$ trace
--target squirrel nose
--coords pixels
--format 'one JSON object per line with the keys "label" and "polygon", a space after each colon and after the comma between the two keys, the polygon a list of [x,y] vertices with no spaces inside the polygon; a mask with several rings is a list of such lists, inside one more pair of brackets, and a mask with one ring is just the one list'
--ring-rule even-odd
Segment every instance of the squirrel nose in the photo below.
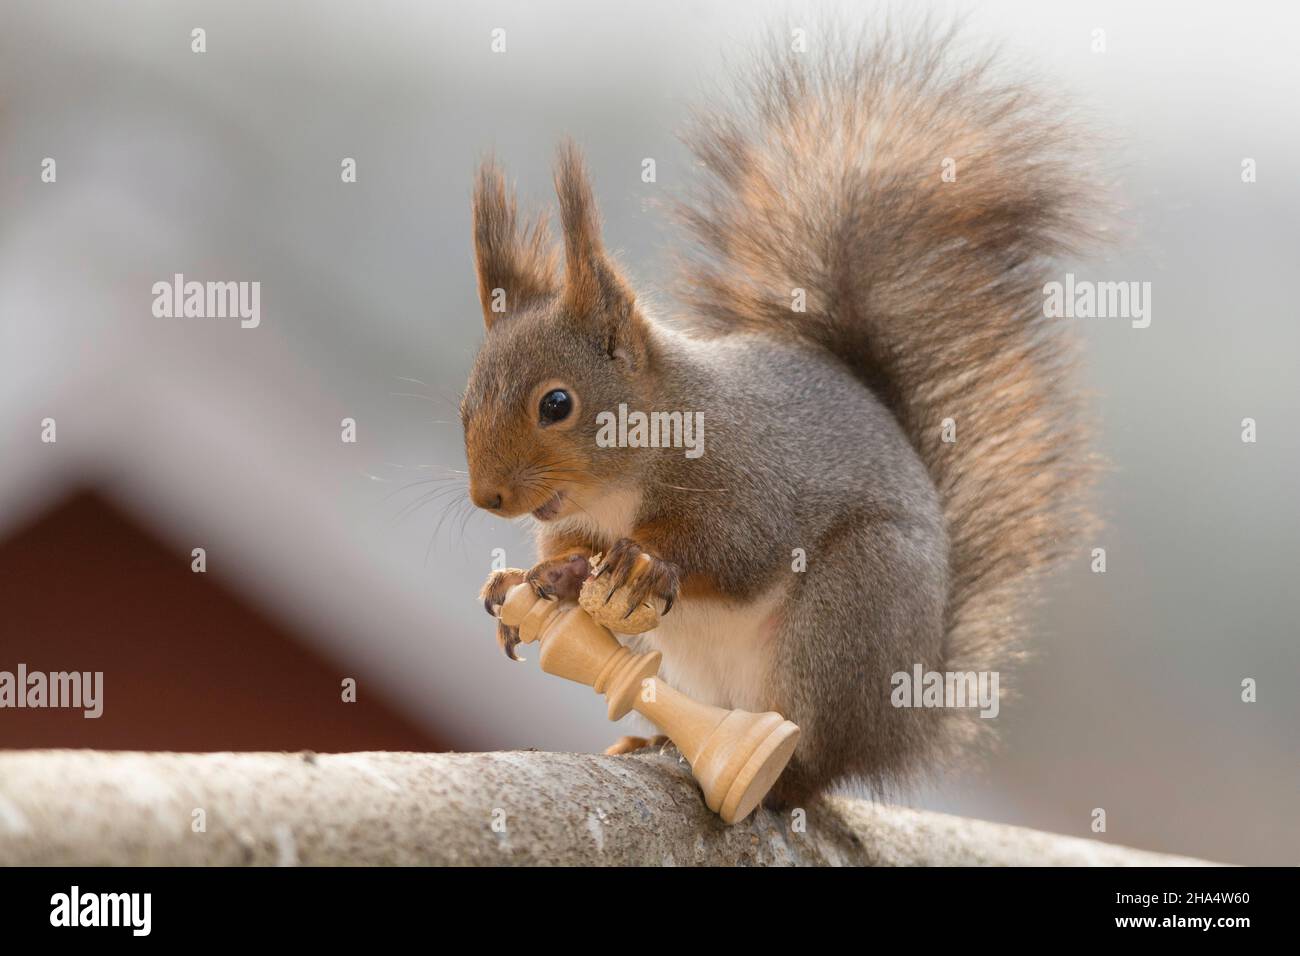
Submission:
{"label": "squirrel nose", "polygon": [[487,510],[499,510],[503,507],[504,497],[500,492],[494,489],[474,489],[471,494],[472,501],[478,507]]}

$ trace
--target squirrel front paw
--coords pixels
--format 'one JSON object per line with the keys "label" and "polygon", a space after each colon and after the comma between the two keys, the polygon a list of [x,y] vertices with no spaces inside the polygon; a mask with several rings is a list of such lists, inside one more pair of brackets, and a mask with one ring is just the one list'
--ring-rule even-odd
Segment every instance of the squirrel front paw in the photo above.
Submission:
{"label": "squirrel front paw", "polygon": [[676,566],[645,551],[631,538],[623,538],[618,541],[603,558],[595,574],[597,578],[609,575],[611,579],[605,600],[606,604],[621,589],[626,588],[626,594],[621,598],[629,609],[628,617],[649,598],[657,599],[662,605],[661,615],[666,615],[672,608],[678,595],[680,575]]}
{"label": "squirrel front paw", "polygon": [[575,552],[570,554],[542,561],[527,572],[526,581],[540,598],[555,598],[563,600],[576,600],[589,573],[589,554],[585,552]]}
{"label": "squirrel front paw", "polygon": [[[501,606],[505,601],[507,593],[514,586],[525,581],[528,573],[521,569],[510,568],[492,572],[483,586],[479,595],[488,614],[495,618]],[[507,625],[497,619],[497,637],[499,645],[508,658],[516,661],[521,660],[513,653],[519,642],[518,628]]]}

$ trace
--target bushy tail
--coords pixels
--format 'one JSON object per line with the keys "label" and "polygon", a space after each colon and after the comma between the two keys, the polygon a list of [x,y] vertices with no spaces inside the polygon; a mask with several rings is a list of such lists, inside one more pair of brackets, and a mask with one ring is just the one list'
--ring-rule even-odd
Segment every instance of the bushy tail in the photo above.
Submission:
{"label": "bushy tail", "polygon": [[[894,412],[926,463],[941,496],[951,541],[952,588],[945,650],[948,670],[995,670],[1014,654],[1030,579],[1070,549],[1088,517],[1082,499],[1091,470],[1069,374],[1073,348],[1059,320],[1044,318],[1043,290],[1053,258],[1088,235],[1089,178],[1076,161],[1070,129],[1024,88],[1002,84],[990,59],[958,60],[952,34],[925,30],[878,39],[823,56],[787,52],[768,56],[742,90],[740,104],[701,114],[687,139],[710,179],[680,211],[701,247],[683,262],[681,289],[703,328],[721,334],[748,328],[804,338],[845,360]],[[791,308],[798,289],[806,294],[806,312]],[[957,440],[943,441],[948,418]]]}

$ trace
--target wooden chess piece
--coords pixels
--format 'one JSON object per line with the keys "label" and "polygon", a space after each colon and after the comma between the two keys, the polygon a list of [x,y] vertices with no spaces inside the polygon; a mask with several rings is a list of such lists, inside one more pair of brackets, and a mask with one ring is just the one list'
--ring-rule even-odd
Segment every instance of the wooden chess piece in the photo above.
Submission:
{"label": "wooden chess piece", "polygon": [[653,722],[669,737],[688,760],[708,806],[728,824],[744,820],[770,790],[791,757],[800,733],[798,726],[773,712],[759,714],[705,705],[670,687],[657,677],[662,655],[657,650],[640,655],[619,643],[611,631],[595,622],[586,610],[571,602],[540,598],[527,583],[511,588],[497,614],[504,623],[518,628],[520,643],[540,642],[540,665],[546,672],[591,686],[607,698],[609,719],[618,720],[634,709]]}

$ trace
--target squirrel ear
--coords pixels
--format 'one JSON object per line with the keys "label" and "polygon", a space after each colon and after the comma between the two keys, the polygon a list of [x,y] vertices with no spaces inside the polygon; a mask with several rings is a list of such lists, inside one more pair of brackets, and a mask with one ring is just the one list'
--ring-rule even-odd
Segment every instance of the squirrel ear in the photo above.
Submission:
{"label": "squirrel ear", "polygon": [[513,193],[508,193],[503,173],[493,157],[480,164],[474,191],[472,208],[476,265],[480,297],[486,326],[490,329],[498,319],[509,315],[535,301],[558,293],[556,253],[550,242],[544,212],[533,219],[521,233],[518,226],[517,203]]}
{"label": "squirrel ear", "polygon": [[576,315],[583,316],[607,313],[630,317],[635,297],[603,250],[598,214],[589,179],[580,151],[571,139],[559,144],[555,177],[565,249],[565,302]]}

